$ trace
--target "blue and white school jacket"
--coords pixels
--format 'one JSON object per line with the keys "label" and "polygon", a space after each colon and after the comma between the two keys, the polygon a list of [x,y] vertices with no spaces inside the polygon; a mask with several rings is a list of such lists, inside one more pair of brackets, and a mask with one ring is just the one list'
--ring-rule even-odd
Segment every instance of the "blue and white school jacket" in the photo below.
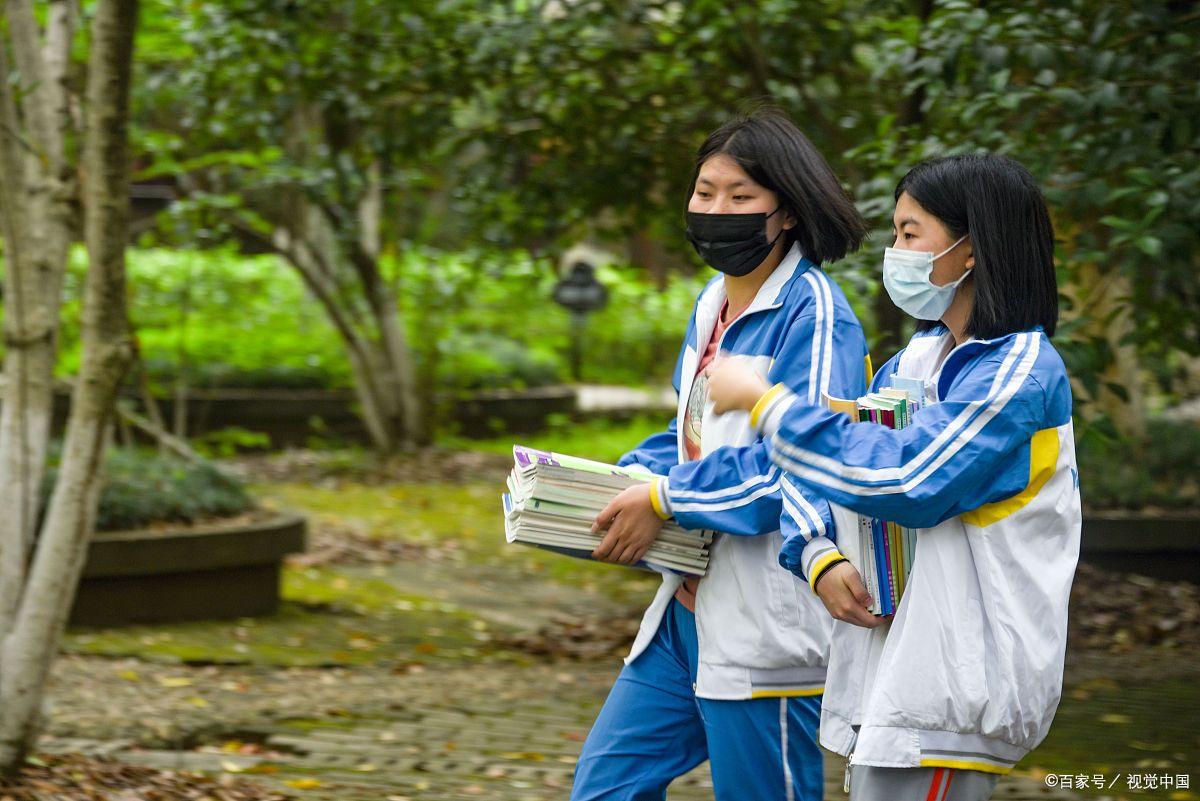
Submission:
{"label": "blue and white school jacket", "polygon": [[[653,435],[619,461],[623,465],[638,463],[667,478],[657,484],[656,503],[687,529],[710,529],[720,532],[711,550],[707,575],[699,583],[695,605],[698,642],[698,674],[694,690],[698,697],[728,700],[821,693],[824,685],[832,619],[818,599],[789,572],[779,567],[782,471],[771,460],[746,411],[716,415],[711,402],[705,406],[701,423],[701,459],[686,463],[682,425],[699,359],[709,341],[726,298],[723,278],[719,275],[704,288],[695,305],[672,380],[679,397],[677,415],[665,432]],[[766,281],[744,313],[727,328],[718,347],[724,352],[749,358],[768,380],[783,383],[799,396],[817,403],[823,393],[856,395],[866,387],[867,352],[863,331],[840,288],[794,246]],[[635,660],[650,643],[682,578],[668,573],[646,613],[626,663]],[[818,495],[801,492],[806,497],[800,523],[818,536],[831,526],[830,508]]]}
{"label": "blue and white school jacket", "polygon": [[[1068,601],[1080,544],[1081,510],[1071,417],[1072,395],[1063,361],[1040,329],[955,345],[950,332],[942,326],[917,336],[874,377],[873,388],[890,387],[893,374],[925,381],[926,404],[902,431],[852,422],[789,392],[762,414],[761,429],[769,439],[771,459],[787,471],[787,482],[830,499],[838,532],[854,531],[857,512],[917,529],[915,554],[908,584],[891,624],[870,630],[838,621],[834,628],[829,680],[822,708],[821,743],[858,764],[888,767],[938,766],[1004,773],[1046,737],[1060,698],[1065,655]],[[839,557],[837,537],[804,535],[801,526],[784,544],[781,560],[808,578]]]}

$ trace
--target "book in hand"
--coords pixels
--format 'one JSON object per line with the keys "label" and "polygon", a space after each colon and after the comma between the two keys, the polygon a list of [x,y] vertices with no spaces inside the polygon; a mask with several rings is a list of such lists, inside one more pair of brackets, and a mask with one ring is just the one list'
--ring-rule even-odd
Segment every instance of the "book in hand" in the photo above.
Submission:
{"label": "book in hand", "polygon": [[[542,548],[578,558],[592,559],[591,553],[602,541],[605,532],[592,532],[591,527],[596,517],[613,498],[629,486],[648,483],[657,477],[639,466],[621,467],[516,445],[514,449],[514,467],[507,479],[508,491],[503,496],[506,541]],[[706,574],[713,532],[684,530],[672,521],[668,521],[637,567],[650,570],[698,576]]]}
{"label": "book in hand", "polygon": [[[896,523],[841,510],[840,518],[855,520],[856,526],[844,535],[839,527],[839,549],[858,571],[873,601],[870,611],[877,616],[889,616],[895,613],[911,572],[915,551],[915,532]],[[880,424],[896,430],[906,427],[925,401],[921,381],[893,376],[893,386],[852,400],[823,396],[823,402],[831,411],[844,413],[857,422]]]}

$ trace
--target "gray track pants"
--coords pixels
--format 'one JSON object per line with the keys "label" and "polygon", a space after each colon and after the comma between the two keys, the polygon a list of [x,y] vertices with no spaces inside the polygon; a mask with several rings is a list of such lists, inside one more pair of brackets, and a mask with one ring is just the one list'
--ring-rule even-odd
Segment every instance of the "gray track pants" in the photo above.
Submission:
{"label": "gray track pants", "polygon": [[851,766],[850,785],[850,801],[985,801],[991,797],[999,779],[998,775],[972,770],[941,768],[890,768],[861,765]]}

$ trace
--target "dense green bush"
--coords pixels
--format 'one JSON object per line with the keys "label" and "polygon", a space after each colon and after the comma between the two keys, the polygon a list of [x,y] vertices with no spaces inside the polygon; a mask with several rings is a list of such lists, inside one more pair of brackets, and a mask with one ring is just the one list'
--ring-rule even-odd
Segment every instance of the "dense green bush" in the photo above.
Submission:
{"label": "dense green bush", "polygon": [[1082,430],[1077,443],[1077,452],[1082,498],[1086,507],[1094,509],[1141,509],[1147,507],[1180,509],[1200,507],[1200,478],[1195,467],[1200,463],[1200,425],[1154,420],[1148,424],[1146,443],[1140,448],[1121,438],[1106,424],[1088,426]]}
{"label": "dense green bush", "polygon": [[[109,452],[106,464],[105,482],[100,501],[97,522],[97,530],[120,530],[142,527],[154,523],[191,522],[207,518],[235,515],[253,508],[253,502],[240,483],[208,463],[190,464],[146,450],[117,448]],[[43,503],[47,498],[57,476],[56,463],[50,470],[43,488]]]}
{"label": "dense green bush", "polygon": [[[243,256],[224,250],[131,249],[128,256],[131,314],[145,364],[156,386],[165,393],[180,375],[192,387],[349,388],[352,376],[343,347],[319,304],[309,295],[295,271],[273,256]],[[550,297],[559,273],[547,259],[535,259],[523,252],[471,251],[453,253],[416,248],[383,259],[388,277],[400,286],[401,308],[425,394],[542,386],[570,380],[571,319]],[[596,273],[609,291],[609,306],[589,317],[584,330],[583,381],[626,384],[660,383],[669,379],[693,300],[710,275],[676,276],[660,292],[639,269],[609,265]],[[85,262],[83,251],[75,251],[66,289],[60,374],[75,373],[79,360],[79,313]]]}
{"label": "dense green bush", "polygon": [[[350,377],[344,351],[319,305],[311,299],[298,276],[274,256],[244,256],[225,250],[130,249],[127,259],[131,318],[146,365],[158,386],[165,387],[182,374],[190,386],[285,387],[349,387]],[[73,254],[67,281],[60,374],[75,373],[79,360],[79,319],[86,254],[79,248]]]}

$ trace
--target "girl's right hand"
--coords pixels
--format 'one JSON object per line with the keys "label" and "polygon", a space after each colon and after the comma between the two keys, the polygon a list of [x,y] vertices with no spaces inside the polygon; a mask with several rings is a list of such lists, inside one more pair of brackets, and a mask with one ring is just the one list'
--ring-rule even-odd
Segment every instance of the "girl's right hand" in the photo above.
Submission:
{"label": "girl's right hand", "polygon": [[706,370],[708,378],[707,390],[709,399],[714,405],[714,412],[718,414],[738,410],[751,411],[760,398],[772,387],[745,358],[736,356],[718,356]]}
{"label": "girl's right hand", "polygon": [[858,571],[848,560],[832,566],[817,582],[815,588],[816,593],[832,616],[836,619],[867,628],[873,628],[888,622],[886,618],[876,616],[869,611],[872,599],[865,586]]}

